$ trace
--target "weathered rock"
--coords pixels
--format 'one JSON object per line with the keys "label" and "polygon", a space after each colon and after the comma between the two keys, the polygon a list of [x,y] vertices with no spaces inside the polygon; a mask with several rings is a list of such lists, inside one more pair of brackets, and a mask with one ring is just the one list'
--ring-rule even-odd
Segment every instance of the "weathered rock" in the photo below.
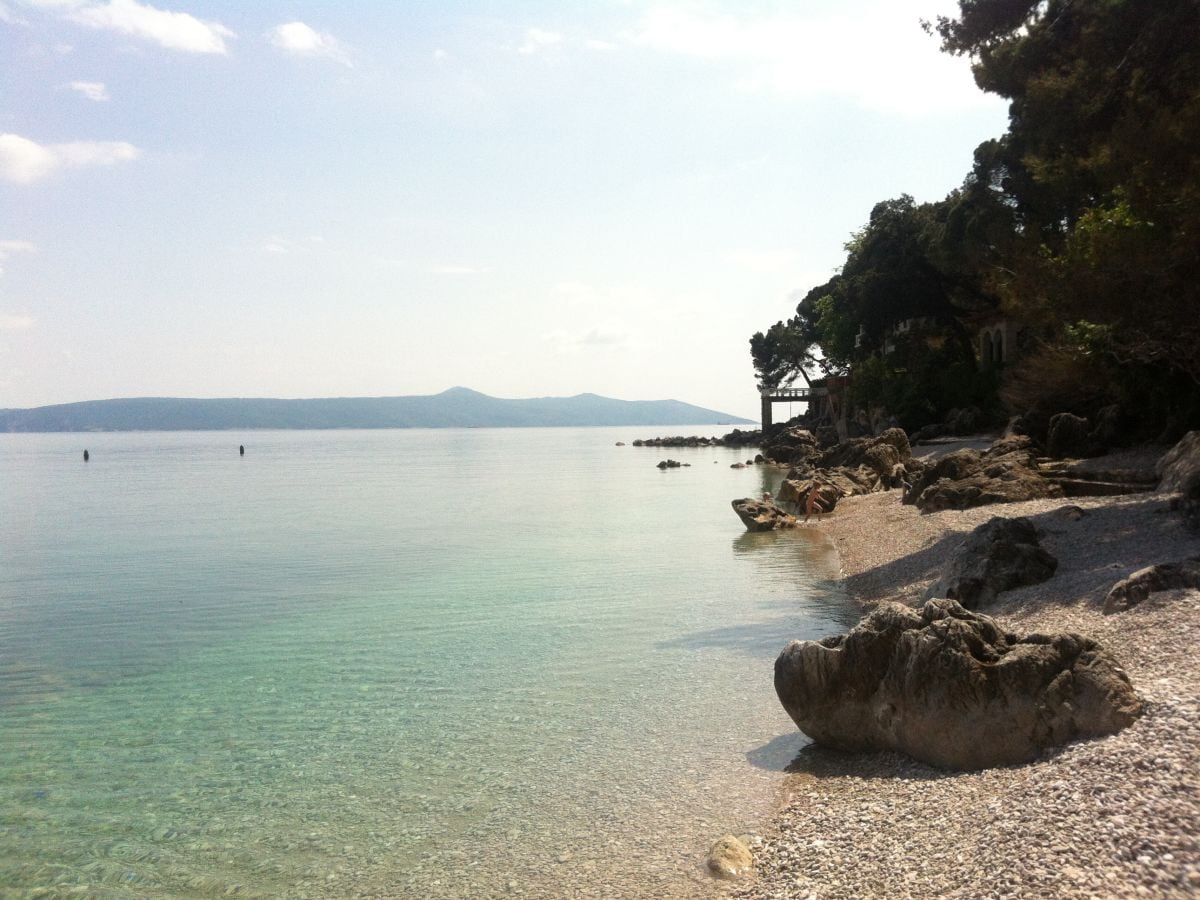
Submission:
{"label": "weathered rock", "polygon": [[1058,413],[1050,418],[1047,439],[1047,450],[1050,456],[1058,458],[1084,456],[1088,455],[1093,449],[1089,441],[1090,427],[1088,420],[1070,413]]}
{"label": "weathered rock", "polygon": [[1032,438],[1027,435],[1010,435],[1006,434],[993,442],[985,453],[984,457],[994,459],[1012,453],[1020,452],[1028,454],[1028,464],[1032,464],[1037,449]]}
{"label": "weathered rock", "polygon": [[721,444],[732,447],[737,447],[755,445],[760,445],[763,441],[764,435],[760,430],[756,429],[745,431],[737,428],[716,440]]}
{"label": "weathered rock", "polygon": [[821,449],[826,449],[837,445],[840,439],[837,429],[831,425],[817,427],[815,434],[818,445]]}
{"label": "weathered rock", "polygon": [[847,634],[818,641],[792,641],[775,663],[775,686],[782,705],[800,729],[820,745],[855,752],[896,750],[932,765],[964,770],[1027,762],[1046,749],[1072,740],[1115,733],[1133,722],[1143,705],[1118,663],[1095,642],[1075,634],[1017,636],[1003,631],[992,618],[968,611],[951,599],[934,599],[917,611],[892,602],[881,605]]}
{"label": "weathered rock", "polygon": [[663,470],[671,468],[678,468],[684,466],[681,462],[671,459],[661,460],[656,467]]}
{"label": "weathered rock", "polygon": [[1036,527],[1025,517],[1014,518],[994,517],[970,533],[943,568],[941,575],[927,592],[926,597],[944,597],[956,600],[966,609],[976,609],[991,603],[1000,592],[1024,585],[1039,583],[1050,578],[1056,570],[1058,560],[1039,545]]}
{"label": "weathered rock", "polygon": [[721,446],[725,444],[725,439],[714,437],[688,436],[669,436],[634,440],[633,447],[698,447]]}
{"label": "weathered rock", "polygon": [[822,512],[831,512],[843,496],[847,496],[842,487],[819,475],[812,478],[788,479],[782,483],[776,498],[781,503],[790,503],[803,510],[807,507],[809,498],[815,493],[817,502],[820,506]]}
{"label": "weathered rock", "polygon": [[730,880],[738,878],[750,872],[753,866],[753,856],[746,844],[738,838],[728,834],[716,842],[711,849],[707,858],[707,866],[710,872],[718,878]]}
{"label": "weathered rock", "polygon": [[901,428],[891,428],[874,437],[854,438],[841,443],[827,450],[815,459],[814,464],[816,468],[854,467],[862,465],[873,467],[877,464],[880,476],[889,471],[895,463],[911,459],[911,448],[906,434]]}
{"label": "weathered rock", "polygon": [[923,513],[947,509],[965,509],[988,504],[1061,497],[1064,493],[1059,485],[1044,478],[1037,472],[1031,450],[1012,450],[996,456],[985,456],[970,448],[964,448],[946,455],[925,468],[905,492],[904,503],[915,503]]}
{"label": "weathered rock", "polygon": [[732,507],[749,531],[766,531],[795,527],[797,523],[796,517],[787,513],[773,502],[769,500],[758,500],[751,498],[730,501]]}
{"label": "weathered rock", "polygon": [[782,463],[801,464],[813,457],[819,452],[816,439],[809,430],[796,426],[790,426],[773,432],[768,439],[764,440],[762,447],[765,459]]}
{"label": "weathered rock", "polygon": [[1161,493],[1179,493],[1192,499],[1200,498],[1200,430],[1195,430],[1188,433],[1170,450],[1161,458],[1156,466],[1156,471],[1161,479],[1157,490]]}
{"label": "weathered rock", "polygon": [[1151,593],[1181,588],[1200,589],[1200,557],[1182,561],[1183,562],[1157,564],[1137,571],[1114,585],[1105,598],[1103,611],[1106,615],[1121,612],[1139,604],[1147,599]]}

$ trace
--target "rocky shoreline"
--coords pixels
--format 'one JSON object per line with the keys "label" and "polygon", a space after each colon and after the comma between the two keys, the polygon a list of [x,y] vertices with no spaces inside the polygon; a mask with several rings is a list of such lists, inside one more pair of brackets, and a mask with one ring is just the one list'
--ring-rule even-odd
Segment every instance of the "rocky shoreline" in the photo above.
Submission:
{"label": "rocky shoreline", "polygon": [[996,515],[1029,517],[1059,567],[1048,581],[1004,591],[985,612],[1014,632],[1077,633],[1099,642],[1119,660],[1145,704],[1143,716],[1121,733],[1048,751],[1030,764],[956,773],[921,764],[895,753],[850,754],[808,747],[788,770],[781,809],[756,856],[756,877],[734,888],[731,895],[746,900],[773,898],[946,897],[1179,897],[1200,895],[1200,605],[1200,590],[1177,588],[1150,594],[1142,603],[1112,615],[1104,614],[1105,597],[1116,582],[1145,567],[1198,555],[1200,540],[1163,494],[1038,499],[964,509],[921,510],[901,503],[898,490],[845,497],[816,527],[832,541],[841,556],[845,588],[868,609],[882,599],[917,604],[968,533]]}

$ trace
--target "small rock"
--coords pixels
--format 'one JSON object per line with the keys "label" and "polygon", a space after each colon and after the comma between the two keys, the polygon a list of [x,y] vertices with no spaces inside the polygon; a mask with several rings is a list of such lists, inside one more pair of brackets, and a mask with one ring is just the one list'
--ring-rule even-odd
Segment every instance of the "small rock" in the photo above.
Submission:
{"label": "small rock", "polygon": [[706,862],[709,870],[714,876],[724,879],[736,879],[749,872],[753,865],[753,857],[750,850],[741,840],[731,835],[726,835],[714,844],[710,851]]}

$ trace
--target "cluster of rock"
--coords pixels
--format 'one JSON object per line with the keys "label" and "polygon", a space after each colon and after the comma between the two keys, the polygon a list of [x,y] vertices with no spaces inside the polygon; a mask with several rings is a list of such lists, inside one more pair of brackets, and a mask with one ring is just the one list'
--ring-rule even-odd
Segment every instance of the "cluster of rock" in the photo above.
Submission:
{"label": "cluster of rock", "polygon": [[[846,634],[817,641],[792,641],[775,662],[775,687],[781,703],[798,727],[818,744],[851,752],[897,750],[925,763],[966,771],[1032,761],[1047,749],[1077,739],[1113,734],[1133,723],[1144,706],[1118,662],[1096,642],[1074,633],[1018,635],[1004,630],[991,618],[971,610],[991,603],[1001,591],[1050,579],[1058,561],[1040,545],[1037,530],[1029,519],[995,517],[969,534],[948,560],[919,611],[896,603],[883,603]],[[880,481],[911,476],[904,499],[926,511],[1058,496],[1062,488],[1040,474],[1029,437],[1009,434],[984,452],[960,449],[925,466],[906,458],[895,441],[888,442],[897,457],[859,441],[822,451],[814,437],[806,457],[812,466],[809,478],[789,488],[798,498],[836,476],[860,487],[871,481],[857,471],[870,468]],[[1200,590],[1200,556],[1143,568],[1114,585],[1103,602],[1105,614],[1119,613],[1145,601],[1154,592],[1176,589]],[[1186,511],[1200,508],[1200,433],[1191,432],[1157,464],[1158,488]],[[1066,430],[1089,441],[1095,430],[1056,416],[1061,450]],[[1073,519],[1087,515],[1080,507],[1063,507],[1059,512]]]}
{"label": "cluster of rock", "polygon": [[731,447],[760,446],[763,441],[763,435],[762,431],[756,429],[747,431],[736,429],[724,435],[720,440],[723,445]]}
{"label": "cluster of rock", "polygon": [[730,465],[730,469],[743,469],[754,465],[766,463],[766,460],[762,454],[758,454],[752,459],[748,459],[744,462],[736,462]]}
{"label": "cluster of rock", "polygon": [[[1042,440],[1052,457],[1089,457],[1101,455],[1109,448],[1120,442],[1122,435],[1122,425],[1119,405],[1111,405],[1100,409],[1092,420],[1069,412],[1061,412],[1047,417],[1034,412],[1010,419],[1007,430],[1012,433],[1034,436]],[[977,434],[989,426],[989,417],[977,406],[950,410],[944,422],[928,425],[912,433],[911,440],[915,444],[943,437]]]}
{"label": "cluster of rock", "polygon": [[927,425],[912,433],[911,439],[914,444],[947,436],[956,436],[976,434],[987,425],[987,417],[979,407],[972,406],[968,407],[951,409],[944,422]]}
{"label": "cluster of rock", "polygon": [[839,437],[836,429],[830,426],[822,426],[813,431],[799,425],[790,425],[774,428],[762,441],[761,445],[763,453],[768,459],[781,464],[802,465],[810,460],[815,450],[826,450],[839,444]]}
{"label": "cluster of rock", "polygon": [[818,744],[849,751],[895,750],[930,764],[960,771],[1032,761],[1046,749],[1075,739],[1115,733],[1133,723],[1143,705],[1117,661],[1093,641],[1075,634],[1019,636],[1005,631],[990,617],[968,611],[952,599],[933,599],[917,611],[895,603],[882,604],[847,634],[816,641],[792,641],[775,662],[775,687],[781,703],[798,727]]}
{"label": "cluster of rock", "polygon": [[691,463],[683,463],[670,458],[659,462],[656,467],[662,470],[685,467],[690,467]]}
{"label": "cluster of rock", "polygon": [[668,437],[657,437],[649,439],[639,439],[632,442],[633,447],[665,447],[670,448],[724,446],[725,442],[723,438],[717,437],[681,436],[670,436]]}
{"label": "cluster of rock", "polygon": [[793,464],[777,495],[779,501],[807,508],[811,497],[818,502],[822,511],[831,511],[842,497],[884,490],[903,485],[920,464],[913,459],[906,434],[900,428],[891,428],[875,437],[853,439],[824,448],[818,438],[810,432],[796,429],[789,433],[789,457]]}
{"label": "cluster of rock", "polygon": [[908,482],[903,499],[905,503],[915,504],[923,513],[947,509],[965,509],[992,503],[1003,503],[1062,497],[1064,492],[1060,485],[1043,477],[1038,469],[1036,451],[1032,441],[1028,436],[1012,435],[997,440],[984,452],[969,448],[958,449],[925,465],[917,464],[915,477]]}

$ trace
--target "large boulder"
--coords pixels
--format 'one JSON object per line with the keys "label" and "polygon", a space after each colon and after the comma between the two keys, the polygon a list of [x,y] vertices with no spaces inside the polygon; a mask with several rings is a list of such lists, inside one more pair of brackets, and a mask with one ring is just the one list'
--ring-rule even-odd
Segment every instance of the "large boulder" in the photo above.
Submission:
{"label": "large boulder", "polygon": [[748,530],[757,532],[796,527],[797,522],[796,517],[789,514],[770,500],[756,500],[751,498],[730,501],[731,505]]}
{"label": "large boulder", "polygon": [[780,701],[797,726],[818,744],[853,752],[895,750],[934,765],[963,771],[1031,761],[1046,749],[1072,740],[1116,733],[1133,722],[1143,706],[1119,664],[1094,641],[1074,634],[1019,636],[1003,631],[992,618],[968,611],[952,599],[934,599],[917,611],[893,602],[881,605],[847,634],[818,641],[792,641],[775,663],[775,685]]}
{"label": "large boulder", "polygon": [[931,512],[947,509],[965,509],[989,504],[1062,497],[1063,493],[1061,486],[1041,476],[1037,469],[1032,444],[1024,440],[1000,439],[983,455],[970,447],[954,451],[930,464],[910,483],[903,498],[905,503],[915,503],[922,512]]}
{"label": "large boulder", "polygon": [[814,461],[814,467],[823,469],[841,467],[852,468],[865,465],[876,470],[881,478],[891,475],[893,466],[912,459],[911,448],[906,434],[901,428],[890,428],[877,436],[850,439],[821,453]]}
{"label": "large boulder", "polygon": [[801,464],[817,455],[819,451],[816,437],[806,429],[796,426],[789,426],[774,433],[763,442],[762,449],[766,459],[782,463]]}
{"label": "large boulder", "polygon": [[1186,523],[1200,531],[1200,431],[1190,431],[1176,445],[1161,458],[1156,467],[1156,471],[1160,478],[1158,492],[1177,494],[1172,502],[1182,510]]}
{"label": "large boulder", "polygon": [[1115,584],[1105,598],[1103,611],[1106,615],[1124,611],[1145,601],[1151,593],[1175,589],[1200,589],[1200,557],[1179,562],[1158,564],[1141,569]]}
{"label": "large boulder", "polygon": [[1000,592],[1020,586],[1039,583],[1052,577],[1057,567],[1057,559],[1040,546],[1036,529],[1030,520],[1024,517],[1014,518],[994,517],[970,533],[943,568],[941,575],[928,591],[927,597],[944,597],[956,600],[966,609],[976,609],[991,603]]}
{"label": "large boulder", "polygon": [[1189,432],[1157,462],[1156,471],[1161,479],[1157,490],[1161,493],[1179,493],[1190,498],[1200,498],[1200,431],[1193,430]]}

